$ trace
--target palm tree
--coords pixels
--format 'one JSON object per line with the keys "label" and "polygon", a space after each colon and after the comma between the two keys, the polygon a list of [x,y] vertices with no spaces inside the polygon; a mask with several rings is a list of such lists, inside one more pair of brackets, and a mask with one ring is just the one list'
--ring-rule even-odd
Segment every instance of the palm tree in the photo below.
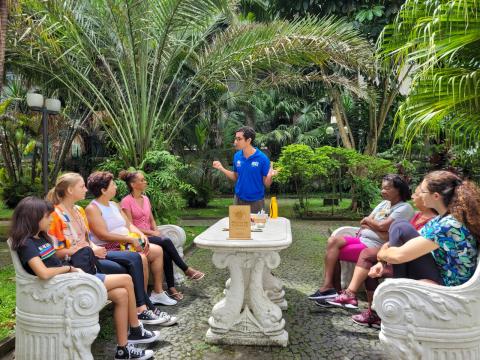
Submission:
{"label": "palm tree", "polygon": [[9,60],[19,67],[47,74],[62,83],[92,111],[102,110],[107,116],[105,127],[114,146],[127,165],[138,166],[147,151],[156,144],[168,148],[182,127],[190,125],[195,117],[189,117],[192,106],[210,91],[228,91],[233,83],[236,89],[247,90],[254,84],[266,87],[289,74],[300,80],[306,76],[315,76],[318,72],[304,73],[307,66],[342,69],[345,73],[368,72],[373,68],[370,45],[351,26],[343,20],[307,18],[292,22],[276,21],[266,24],[243,23],[237,20],[230,0],[123,0],[53,1],[25,0],[13,9],[11,41],[7,50]]}
{"label": "palm tree", "polygon": [[6,41],[7,30],[8,12],[7,0],[0,0],[0,95],[2,92],[3,87],[4,69]]}
{"label": "palm tree", "polygon": [[447,0],[420,2],[413,0],[406,0],[394,24],[390,25],[385,28],[380,41],[379,53],[385,62],[393,61],[402,66],[411,66],[415,69],[413,75],[412,90],[397,112],[397,137],[405,136],[405,143],[408,149],[416,137],[425,134],[440,137],[444,136],[465,147],[469,147],[480,139],[480,4],[475,0],[465,0],[459,1]]}

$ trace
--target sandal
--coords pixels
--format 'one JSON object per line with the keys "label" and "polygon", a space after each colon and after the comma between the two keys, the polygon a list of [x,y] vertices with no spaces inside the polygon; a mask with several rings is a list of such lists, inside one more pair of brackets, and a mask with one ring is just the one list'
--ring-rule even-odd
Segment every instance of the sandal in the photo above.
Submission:
{"label": "sandal", "polygon": [[205,274],[199,271],[195,271],[192,275],[186,277],[188,278],[188,279],[196,281],[201,280],[205,275]]}
{"label": "sandal", "polygon": [[175,300],[179,301],[183,299],[184,297],[184,296],[181,292],[175,291],[177,292],[173,292],[169,290],[168,289],[167,293],[169,296]]}

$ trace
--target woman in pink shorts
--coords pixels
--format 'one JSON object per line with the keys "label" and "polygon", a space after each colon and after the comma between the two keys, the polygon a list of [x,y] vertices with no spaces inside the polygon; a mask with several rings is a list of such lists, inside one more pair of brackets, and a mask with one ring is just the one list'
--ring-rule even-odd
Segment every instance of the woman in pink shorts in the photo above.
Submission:
{"label": "woman in pink shorts", "polygon": [[393,174],[384,176],[382,183],[381,195],[384,200],[375,208],[369,216],[361,220],[360,225],[360,229],[355,237],[349,236],[333,236],[328,239],[324,264],[324,278],[323,285],[313,294],[308,297],[310,300],[322,301],[336,297],[341,289],[339,279],[340,271],[339,264],[339,260],[357,263],[361,251],[367,248],[379,248],[384,242],[388,241],[388,231],[391,224],[397,219],[401,219],[410,220],[414,214],[413,208],[406,201],[410,199],[411,193],[408,185],[401,176]]}

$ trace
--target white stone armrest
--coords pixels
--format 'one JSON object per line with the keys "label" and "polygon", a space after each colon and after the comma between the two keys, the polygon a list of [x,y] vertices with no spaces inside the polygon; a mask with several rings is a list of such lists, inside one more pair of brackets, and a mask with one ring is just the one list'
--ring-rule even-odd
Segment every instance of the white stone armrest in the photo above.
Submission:
{"label": "white stone armrest", "polygon": [[341,236],[339,235],[346,236],[356,236],[357,233],[360,228],[358,227],[347,226],[343,226],[336,229],[332,232],[331,236]]}
{"label": "white stone armrest", "polygon": [[393,357],[400,359],[435,358],[449,359],[467,353],[474,357],[466,357],[460,356],[460,358],[478,358],[480,345],[480,289],[478,267],[476,273],[468,282],[460,286],[452,287],[446,287],[419,281],[407,279],[387,279],[375,290],[373,306],[382,320],[382,327],[379,338]]}
{"label": "white stone armrest", "polygon": [[186,234],[184,230],[180,227],[175,225],[159,225],[161,226],[157,226],[157,228],[160,232],[163,237],[167,237],[171,239],[176,248],[181,247],[183,248],[183,246],[186,240]]}

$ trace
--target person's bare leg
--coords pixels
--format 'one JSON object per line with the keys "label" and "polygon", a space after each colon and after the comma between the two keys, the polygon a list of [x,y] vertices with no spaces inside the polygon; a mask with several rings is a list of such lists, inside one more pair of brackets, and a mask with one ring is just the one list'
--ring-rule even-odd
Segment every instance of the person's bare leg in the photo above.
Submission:
{"label": "person's bare leg", "polygon": [[355,295],[358,291],[364,281],[368,278],[368,274],[369,270],[366,269],[359,266],[355,266],[354,272],[351,280],[347,288],[347,290],[351,293]]}
{"label": "person's bare leg", "polygon": [[153,276],[154,280],[154,291],[157,293],[163,293],[163,278],[164,274],[163,265],[163,249],[159,246],[154,244],[150,244],[150,250],[148,254],[148,259]]}
{"label": "person's bare leg", "polygon": [[109,289],[107,294],[109,299],[114,303],[114,321],[116,332],[117,344],[120,346],[126,346],[128,339],[128,298],[126,289],[120,288],[114,288],[110,290]]}
{"label": "person's bare leg", "polygon": [[320,291],[324,291],[334,287],[333,281],[334,283],[335,268],[337,265],[339,253],[341,248],[346,245],[346,241],[344,240],[343,236],[335,236],[328,239],[324,263],[324,281],[322,287],[320,287]]}
{"label": "person's bare leg", "polygon": [[367,296],[368,308],[371,309],[371,306],[373,302],[374,291],[367,290],[366,293]]}
{"label": "person's bare leg", "polygon": [[106,276],[104,284],[108,291],[116,289],[120,289],[124,290],[123,297],[127,300],[126,307],[122,310],[125,316],[126,323],[133,327],[137,327],[140,325],[137,314],[136,303],[135,295],[131,278],[128,274],[118,274],[114,275],[108,275]]}

